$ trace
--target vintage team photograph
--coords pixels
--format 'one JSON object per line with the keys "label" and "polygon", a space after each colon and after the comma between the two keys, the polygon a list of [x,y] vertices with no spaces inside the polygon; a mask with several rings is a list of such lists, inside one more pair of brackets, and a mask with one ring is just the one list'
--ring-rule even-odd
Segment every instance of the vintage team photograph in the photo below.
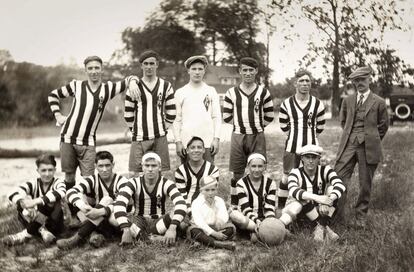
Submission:
{"label": "vintage team photograph", "polygon": [[316,272],[406,272],[414,270],[414,2],[409,0],[61,0],[1,0],[0,34],[0,271],[127,272],[131,271]]}

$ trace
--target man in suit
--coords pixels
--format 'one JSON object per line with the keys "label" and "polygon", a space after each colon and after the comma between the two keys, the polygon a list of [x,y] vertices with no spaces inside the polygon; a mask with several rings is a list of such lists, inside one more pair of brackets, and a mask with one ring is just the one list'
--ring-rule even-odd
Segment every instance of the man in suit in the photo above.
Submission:
{"label": "man in suit", "polygon": [[[389,120],[384,99],[373,93],[369,88],[372,70],[370,67],[360,67],[353,72],[349,77],[357,92],[347,97],[343,100],[340,114],[340,120],[343,131],[338,150],[335,168],[335,170],[347,186],[353,172],[356,163],[358,163],[359,189],[359,193],[355,208],[355,225],[362,228],[366,228],[366,216],[369,204],[373,177],[378,164],[383,159],[381,141],[387,132],[389,125]],[[339,202],[337,220],[340,221],[344,219],[344,208],[346,200],[346,192]]]}

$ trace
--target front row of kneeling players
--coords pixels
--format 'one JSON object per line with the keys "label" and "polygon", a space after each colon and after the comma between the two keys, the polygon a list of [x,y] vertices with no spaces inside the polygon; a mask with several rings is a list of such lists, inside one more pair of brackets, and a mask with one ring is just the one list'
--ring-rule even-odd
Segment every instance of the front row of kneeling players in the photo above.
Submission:
{"label": "front row of kneeling players", "polygon": [[[208,246],[233,250],[236,246],[231,240],[237,229],[250,235],[252,242],[261,237],[257,232],[262,222],[268,218],[276,218],[276,184],[265,174],[267,162],[263,155],[254,153],[249,156],[247,162],[248,174],[237,182],[238,206],[227,209],[224,200],[218,196],[218,168],[203,159],[204,144],[201,138],[194,137],[187,146],[189,160],[176,170],[174,182],[162,176],[160,171],[161,159],[156,153],[150,152],[142,157],[143,175],[129,180],[113,172],[114,162],[112,154],[106,151],[98,152],[96,156],[96,174],[80,180],[74,187],[67,191],[63,180],[54,177],[56,162],[52,155],[42,155],[36,161],[39,178],[21,185],[9,198],[17,207],[19,220],[26,229],[18,233],[2,238],[3,243],[10,245],[22,243],[34,236],[40,236],[45,243],[53,243],[64,229],[61,201],[66,194],[67,201],[77,209],[77,216],[82,223],[77,232],[69,238],[57,240],[57,246],[62,249],[74,248],[87,241],[95,247],[101,246],[107,238],[122,236],[120,245],[131,244],[138,240],[147,241],[153,237],[160,237],[167,244],[174,244],[178,233]],[[314,145],[308,145],[303,147],[300,153],[303,166],[292,170],[288,178],[288,183],[290,198],[279,219],[286,227],[301,213],[316,223],[314,239],[319,241],[338,239],[338,235],[329,227],[329,221],[335,211],[336,203],[346,188],[330,166],[322,166],[318,163],[323,149]],[[173,208],[170,212],[166,205],[167,197],[171,200]]]}

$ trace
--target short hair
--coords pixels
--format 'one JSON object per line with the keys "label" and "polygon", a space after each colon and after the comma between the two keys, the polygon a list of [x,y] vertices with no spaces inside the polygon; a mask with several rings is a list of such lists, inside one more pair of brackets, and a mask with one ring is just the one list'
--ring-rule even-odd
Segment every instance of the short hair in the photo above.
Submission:
{"label": "short hair", "polygon": [[103,62],[102,59],[100,57],[96,56],[89,56],[83,61],[85,62],[83,62],[86,67],[87,63],[91,62],[92,61],[98,61],[102,66]]}
{"label": "short hair", "polygon": [[304,69],[299,69],[295,74],[295,78],[297,79],[305,75],[308,75],[310,79],[312,79],[312,75],[308,70]]}
{"label": "short hair", "polygon": [[96,163],[100,160],[102,160],[109,159],[112,164],[114,160],[114,159],[113,155],[110,152],[106,151],[100,151],[96,153],[95,162]]}
{"label": "short hair", "polygon": [[241,57],[239,64],[239,69],[243,64],[251,67],[252,67],[256,69],[260,66],[259,65],[256,59],[249,57],[243,57],[242,59]]}
{"label": "short hair", "polygon": [[201,141],[203,145],[204,148],[204,142],[200,137],[194,136],[188,141],[187,145],[187,149],[194,141]]}
{"label": "short hair", "polygon": [[159,54],[156,52],[152,50],[148,50],[144,51],[144,52],[140,54],[139,59],[139,63],[141,63],[146,59],[152,57],[154,57],[158,62],[159,60]]}
{"label": "short hair", "polygon": [[50,154],[42,154],[38,156],[35,162],[37,167],[39,168],[40,164],[45,164],[54,165],[52,166],[56,167],[56,163],[55,156]]}

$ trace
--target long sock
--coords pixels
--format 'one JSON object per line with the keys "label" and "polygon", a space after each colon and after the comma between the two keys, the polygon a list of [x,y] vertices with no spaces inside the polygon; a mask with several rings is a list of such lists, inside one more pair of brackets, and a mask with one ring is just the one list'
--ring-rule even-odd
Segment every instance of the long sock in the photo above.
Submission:
{"label": "long sock", "polygon": [[85,238],[89,236],[97,227],[97,226],[93,224],[93,223],[88,220],[86,220],[80,228],[78,232],[79,236],[82,236],[80,237]]}
{"label": "long sock", "polygon": [[236,188],[237,180],[238,179],[232,178],[231,181],[231,186],[230,190],[231,196],[231,206],[237,207],[238,205],[238,197]]}
{"label": "long sock", "polygon": [[235,232],[234,228],[230,227],[225,228],[222,232],[224,234],[230,239],[231,238],[234,236]]}
{"label": "long sock", "polygon": [[287,199],[288,193],[288,185],[283,183],[284,182],[280,182],[279,186],[278,195],[278,208],[281,209],[285,207]]}
{"label": "long sock", "polygon": [[316,220],[319,224],[325,227],[325,226],[329,225],[330,219],[328,216],[322,216],[320,215]]}
{"label": "long sock", "polygon": [[200,229],[192,229],[191,232],[191,237],[195,240],[203,244],[204,245],[212,247],[214,246],[215,239],[207,235]]}

